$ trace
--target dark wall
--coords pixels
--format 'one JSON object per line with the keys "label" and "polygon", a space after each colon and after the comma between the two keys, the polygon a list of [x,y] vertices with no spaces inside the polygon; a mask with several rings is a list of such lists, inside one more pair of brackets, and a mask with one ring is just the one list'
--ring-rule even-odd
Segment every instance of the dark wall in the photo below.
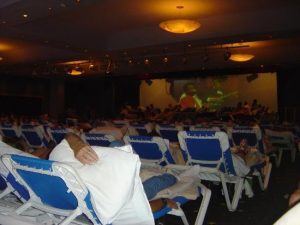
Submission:
{"label": "dark wall", "polygon": [[132,78],[115,78],[109,77],[105,78],[79,77],[55,78],[51,77],[43,78],[39,77],[17,76],[0,76],[0,113],[11,113],[23,115],[38,115],[42,113],[47,113],[51,116],[56,118],[66,116],[66,111],[71,111],[80,116],[93,117],[97,116],[110,117],[116,116],[123,104],[139,105],[139,81]]}
{"label": "dark wall", "polygon": [[292,69],[288,70],[279,70],[277,74],[277,80],[278,86],[277,84],[278,92],[278,109],[280,117],[283,120],[287,118],[288,117],[293,117],[292,120],[296,120],[296,122],[300,122],[300,69]]}
{"label": "dark wall", "polygon": [[39,114],[43,112],[47,112],[49,109],[48,105],[49,97],[49,82],[47,79],[37,78],[20,77],[10,76],[0,76],[0,113],[10,113],[28,115],[34,115]]}
{"label": "dark wall", "polygon": [[113,78],[93,78],[87,79],[83,78],[70,78],[65,81],[65,106],[68,111],[75,111],[75,113],[87,118],[98,116],[103,117],[111,117],[116,116],[120,109],[123,104],[128,103],[134,105],[138,105],[139,97],[139,82],[129,78],[111,79]]}
{"label": "dark wall", "polygon": [[[139,87],[140,81],[134,78],[125,77],[123,78],[89,78],[85,77],[75,78],[48,78],[34,77],[4,76],[0,76],[0,112],[8,112],[22,114],[39,114],[45,112],[50,113],[51,116],[56,117],[63,114],[68,109],[72,109],[79,115],[88,117],[97,116],[113,117],[118,113],[121,107],[126,104],[135,105],[139,105]],[[281,119],[285,119],[286,109],[297,109],[291,112],[298,121],[300,120],[300,69],[289,70],[281,70],[277,71],[278,93],[278,108]]]}

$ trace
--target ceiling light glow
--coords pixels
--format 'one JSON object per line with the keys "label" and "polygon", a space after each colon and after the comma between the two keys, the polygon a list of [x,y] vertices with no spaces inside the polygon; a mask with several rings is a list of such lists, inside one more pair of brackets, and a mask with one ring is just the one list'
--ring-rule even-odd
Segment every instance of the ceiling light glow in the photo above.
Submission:
{"label": "ceiling light glow", "polygon": [[198,21],[189,19],[173,19],[175,20],[170,20],[164,21],[159,24],[160,28],[168,32],[174,33],[181,34],[192,32],[198,29],[201,25]]}
{"label": "ceiling light glow", "polygon": [[254,55],[250,54],[232,54],[229,59],[232,61],[239,62],[244,62],[249,61],[254,58]]}

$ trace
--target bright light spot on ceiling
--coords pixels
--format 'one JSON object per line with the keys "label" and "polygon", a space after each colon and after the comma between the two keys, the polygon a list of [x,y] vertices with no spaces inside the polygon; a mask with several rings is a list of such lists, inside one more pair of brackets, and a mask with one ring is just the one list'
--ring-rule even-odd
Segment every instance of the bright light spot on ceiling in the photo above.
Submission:
{"label": "bright light spot on ceiling", "polygon": [[[207,14],[207,12],[211,12],[212,10],[212,5],[207,3],[203,3],[203,1],[194,0],[190,1],[180,1],[168,0],[160,1],[162,0],[158,0],[154,2],[152,1],[146,1],[145,5],[143,6],[143,10],[148,11],[152,13],[152,15],[154,14],[166,17],[170,17],[170,19],[175,18],[177,18],[181,16],[184,17],[197,17],[202,16]],[[185,6],[184,7],[184,11],[181,12],[180,13],[176,7],[179,5]]]}
{"label": "bright light spot on ceiling", "polygon": [[2,41],[2,44],[0,40],[0,51],[4,51],[9,50],[13,47],[11,45],[4,43]]}
{"label": "bright light spot on ceiling", "polygon": [[249,61],[254,58],[254,55],[248,54],[232,54],[229,59],[232,61],[239,62],[244,62]]}
{"label": "bright light spot on ceiling", "polygon": [[173,33],[188,33],[196,30],[200,27],[200,23],[199,22],[195,20],[181,19],[177,19],[173,20],[169,20],[162,22],[159,24],[160,28],[166,31]]}
{"label": "bright light spot on ceiling", "polygon": [[89,60],[73,60],[75,61],[70,61],[59,63],[59,65],[69,65],[78,64],[76,65],[80,64],[89,63]]}

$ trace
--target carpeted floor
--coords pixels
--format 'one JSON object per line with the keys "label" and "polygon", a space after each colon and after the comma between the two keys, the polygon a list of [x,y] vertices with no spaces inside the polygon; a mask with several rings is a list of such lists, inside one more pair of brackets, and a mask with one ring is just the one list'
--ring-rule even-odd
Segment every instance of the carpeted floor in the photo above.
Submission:
{"label": "carpeted floor", "polygon": [[[288,201],[288,195],[295,190],[300,180],[300,157],[299,153],[295,162],[291,164],[290,157],[290,153],[283,154],[282,162],[280,167],[276,168],[273,162],[273,168],[268,189],[265,191],[261,191],[257,182],[253,181],[254,197],[250,199],[245,196],[240,199],[238,207],[235,212],[229,212],[227,209],[224,198],[221,194],[220,188],[213,185],[206,184],[212,191],[212,197],[208,209],[204,223],[206,225],[272,225],[281,215],[285,213],[288,207],[287,203]],[[183,208],[189,221],[190,225],[193,225],[196,217],[200,201],[197,200],[188,202]],[[182,221],[177,217],[171,216],[167,216],[156,222],[166,225],[183,225]]]}

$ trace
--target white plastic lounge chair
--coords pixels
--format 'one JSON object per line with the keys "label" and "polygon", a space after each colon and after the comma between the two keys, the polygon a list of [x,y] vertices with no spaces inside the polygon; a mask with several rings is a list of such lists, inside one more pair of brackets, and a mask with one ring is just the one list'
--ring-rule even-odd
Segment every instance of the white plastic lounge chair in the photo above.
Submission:
{"label": "white plastic lounge chair", "polygon": [[[230,149],[229,144],[228,137],[225,132],[205,131],[180,131],[178,135],[179,142],[182,149],[187,152],[188,156],[187,165],[193,165],[198,164],[201,168],[201,172],[199,175],[202,180],[215,181],[221,182],[228,210],[231,211],[236,211],[240,197],[243,189],[244,181],[244,177],[238,176],[234,168]],[[229,183],[233,183],[235,187],[234,192],[232,199],[230,199],[230,195],[228,191],[227,184]]]}

